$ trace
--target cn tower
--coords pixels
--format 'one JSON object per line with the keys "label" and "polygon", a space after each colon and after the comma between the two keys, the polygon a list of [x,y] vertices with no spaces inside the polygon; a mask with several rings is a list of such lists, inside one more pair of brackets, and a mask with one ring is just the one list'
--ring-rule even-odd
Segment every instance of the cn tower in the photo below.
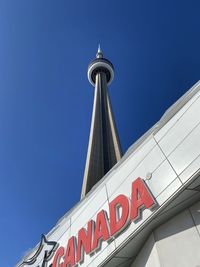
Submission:
{"label": "cn tower", "polygon": [[118,162],[122,155],[121,147],[115,123],[110,100],[108,91],[108,87],[113,80],[114,76],[114,68],[111,62],[104,58],[100,47],[99,45],[98,51],[94,60],[89,64],[88,69],[88,79],[91,84],[95,87],[93,109],[90,133],[87,155],[85,168],[82,188],[81,197],[82,199],[102,177]]}

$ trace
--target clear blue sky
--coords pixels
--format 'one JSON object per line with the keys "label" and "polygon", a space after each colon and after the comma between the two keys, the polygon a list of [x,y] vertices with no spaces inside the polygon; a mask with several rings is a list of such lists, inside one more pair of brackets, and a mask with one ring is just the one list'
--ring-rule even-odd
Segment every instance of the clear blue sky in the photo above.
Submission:
{"label": "clear blue sky", "polygon": [[64,214],[79,200],[88,142],[94,90],[89,83],[86,76],[88,63],[95,55],[99,41],[104,53],[115,65],[115,79],[109,89],[117,125],[122,145],[124,151],[154,124],[158,121],[165,110],[200,79],[200,22],[199,17],[200,1],[159,1],[131,1],[103,0],[99,1],[77,0],[70,1],[62,0],[57,1],[45,0],[0,0],[0,170],[0,267],[13,267],[29,248],[34,247],[40,239],[42,233],[47,233]]}

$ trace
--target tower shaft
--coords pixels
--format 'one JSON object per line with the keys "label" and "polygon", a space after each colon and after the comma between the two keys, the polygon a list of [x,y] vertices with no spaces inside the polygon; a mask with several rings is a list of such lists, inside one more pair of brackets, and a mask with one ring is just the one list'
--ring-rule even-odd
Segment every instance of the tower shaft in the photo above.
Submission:
{"label": "tower shaft", "polygon": [[121,157],[122,153],[117,131],[114,119],[107,86],[107,80],[106,75],[104,71],[99,70],[96,75],[95,84],[95,93],[94,98],[92,119],[90,133],[88,149],[85,169],[83,182],[82,189],[81,198],[85,196],[98,181],[114,166]]}

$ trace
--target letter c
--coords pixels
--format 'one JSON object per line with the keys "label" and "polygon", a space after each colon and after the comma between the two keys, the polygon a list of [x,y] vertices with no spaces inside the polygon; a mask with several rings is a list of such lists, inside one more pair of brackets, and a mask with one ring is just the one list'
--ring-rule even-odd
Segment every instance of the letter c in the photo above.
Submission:
{"label": "letter c", "polygon": [[52,267],[63,267],[63,263],[60,264],[60,261],[61,259],[64,255],[64,249],[65,248],[61,247],[56,251],[56,253],[54,257]]}

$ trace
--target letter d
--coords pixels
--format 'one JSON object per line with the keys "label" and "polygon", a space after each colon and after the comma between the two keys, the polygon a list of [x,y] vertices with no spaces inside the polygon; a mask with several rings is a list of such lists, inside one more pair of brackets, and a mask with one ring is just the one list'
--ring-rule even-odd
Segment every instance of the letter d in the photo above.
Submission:
{"label": "letter d", "polygon": [[[109,205],[110,217],[110,235],[113,236],[118,233],[125,228],[129,220],[129,200],[126,196],[121,194],[122,195],[117,196]],[[120,212],[119,212],[121,208],[121,215],[120,213],[119,215]]]}

